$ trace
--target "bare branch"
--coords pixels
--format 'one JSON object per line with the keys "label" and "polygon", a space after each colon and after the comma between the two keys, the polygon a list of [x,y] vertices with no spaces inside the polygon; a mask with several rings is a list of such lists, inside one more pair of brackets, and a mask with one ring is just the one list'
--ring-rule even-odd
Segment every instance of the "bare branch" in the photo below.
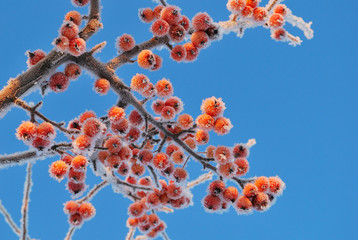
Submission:
{"label": "bare branch", "polygon": [[156,187],[159,188],[159,186],[160,186],[158,181],[158,177],[154,170],[152,166],[149,165],[147,166],[151,173],[153,177]]}
{"label": "bare branch", "polygon": [[66,240],[71,240],[72,239],[72,235],[73,235],[76,229],[75,227],[71,226],[69,229],[69,230],[66,235],[67,236],[63,239]]}
{"label": "bare branch", "polygon": [[129,228],[129,231],[126,236],[125,240],[132,240],[133,237],[135,233],[136,228],[132,227],[133,228]]}
{"label": "bare branch", "polygon": [[163,234],[162,235],[165,240],[170,240],[170,239],[165,231],[161,233]]}
{"label": "bare branch", "polygon": [[13,232],[19,236],[21,232],[21,231],[18,227],[14,222],[11,216],[7,211],[3,205],[2,204],[1,199],[0,202],[0,212],[2,213],[5,218],[5,220],[13,231]]}
{"label": "bare branch", "polygon": [[23,203],[21,213],[22,211],[22,218],[21,223],[22,221],[21,232],[21,239],[23,240],[27,239],[28,231],[27,225],[28,217],[28,211],[29,199],[29,195],[31,190],[32,182],[31,176],[32,170],[32,164],[30,163],[28,163],[27,169],[27,173],[26,180],[24,186],[24,192]]}
{"label": "bare branch", "polygon": [[88,196],[86,196],[79,200],[77,200],[78,203],[82,203],[88,201],[94,197],[98,192],[106,186],[108,185],[108,182],[107,181],[103,181],[95,186],[94,187],[87,195]]}
{"label": "bare branch", "polygon": [[56,154],[52,152],[42,155],[37,155],[37,151],[26,151],[24,152],[18,153],[2,156],[0,156],[0,168],[3,168],[16,165],[20,165],[26,163],[27,163],[30,161],[38,159],[45,159],[45,157],[52,156]]}
{"label": "bare branch", "polygon": [[187,188],[191,188],[205,182],[205,181],[210,180],[211,180],[213,176],[213,172],[210,172],[206,173],[200,176],[195,180],[192,181],[187,184]]}

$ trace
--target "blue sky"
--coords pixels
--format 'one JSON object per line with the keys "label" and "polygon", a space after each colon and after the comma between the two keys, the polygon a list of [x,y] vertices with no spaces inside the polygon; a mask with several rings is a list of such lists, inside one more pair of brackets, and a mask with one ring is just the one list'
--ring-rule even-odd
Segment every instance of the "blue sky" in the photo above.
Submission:
{"label": "blue sky", "polygon": [[[293,47],[270,40],[268,30],[260,28],[249,29],[241,40],[231,33],[201,52],[198,60],[188,64],[178,64],[169,59],[167,49],[154,51],[165,59],[163,67],[159,72],[148,72],[135,65],[125,65],[116,72],[128,84],[132,76],[138,72],[147,74],[153,83],[165,76],[173,82],[175,94],[184,101],[186,112],[197,116],[200,112],[200,105],[203,99],[211,96],[222,97],[227,107],[225,115],[230,118],[234,126],[230,134],[222,137],[211,134],[211,145],[230,145],[256,137],[257,144],[252,150],[249,160],[251,168],[247,176],[270,176],[279,175],[288,187],[270,211],[239,217],[233,209],[223,214],[207,214],[200,205],[207,184],[199,186],[193,190],[195,206],[169,214],[160,214],[168,226],[167,232],[171,239],[259,239],[294,240],[358,238],[356,227],[358,219],[357,193],[355,181],[358,171],[357,154],[357,90],[358,18],[356,14],[358,3],[354,1],[340,5],[335,1],[288,1],[283,2],[290,7],[294,14],[312,22],[316,37],[308,41],[298,29],[289,27],[290,32],[299,35],[304,41],[301,47]],[[2,4],[0,50],[0,89],[9,79],[26,70],[25,50],[41,48],[48,52],[52,49],[51,41],[56,37],[63,18],[66,12],[74,9],[69,0],[48,2],[43,0],[17,1],[4,0]],[[48,167],[57,157],[35,163],[30,206],[29,231],[31,236],[38,239],[63,239],[69,227],[61,205],[71,198],[63,183],[58,183],[48,176]],[[116,37],[125,33],[132,34],[138,43],[150,38],[149,25],[141,23],[137,16],[138,8],[156,6],[150,0],[127,1],[103,1],[103,18],[104,29],[89,40],[88,47],[107,40],[107,47],[96,57],[106,62],[117,54],[114,45]],[[78,80],[71,83],[69,90],[61,94],[50,93],[45,98],[41,111],[55,121],[68,121],[90,108],[102,116],[116,101],[116,96],[112,93],[102,98],[92,91],[94,76],[86,73]],[[97,216],[76,232],[74,239],[123,239],[127,232],[125,225],[129,201],[107,187],[93,199],[92,203],[96,206]],[[0,171],[0,198],[18,224],[21,215],[20,211],[26,166],[7,168]],[[26,146],[15,138],[15,130],[20,123],[29,117],[20,109],[15,108],[0,120],[0,154],[7,154],[27,150]],[[206,11],[217,21],[228,19],[226,1],[216,0],[206,1],[169,1],[182,7],[182,12],[190,18],[200,11]],[[0,239],[18,239],[0,217]],[[199,164],[192,159],[189,163],[190,175],[192,179],[202,173]],[[24,98],[29,102],[36,102],[42,99],[37,91]],[[87,184],[92,186],[101,180],[89,174]],[[83,14],[88,9],[80,9]]]}

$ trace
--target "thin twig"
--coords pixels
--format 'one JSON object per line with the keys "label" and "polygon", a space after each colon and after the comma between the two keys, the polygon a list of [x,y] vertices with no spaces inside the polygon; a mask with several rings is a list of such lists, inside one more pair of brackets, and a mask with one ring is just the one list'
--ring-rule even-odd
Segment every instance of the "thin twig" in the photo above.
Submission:
{"label": "thin twig", "polygon": [[161,233],[161,234],[165,240],[170,240],[170,239],[165,231]]}
{"label": "thin twig", "polygon": [[159,186],[160,186],[158,181],[158,177],[154,170],[152,166],[149,165],[147,166],[153,177],[156,187],[159,188]]}
{"label": "thin twig", "polygon": [[196,179],[192,181],[187,184],[187,188],[189,189],[202,183],[203,183],[208,180],[211,180],[213,176],[213,172],[210,172],[206,173],[200,176]]}
{"label": "thin twig", "polygon": [[167,4],[165,0],[160,0],[160,1],[163,6],[167,6]]}
{"label": "thin twig", "polygon": [[89,52],[89,53],[93,55],[95,53],[99,52],[106,46],[107,42],[105,41],[101,43],[94,46]]}
{"label": "thin twig", "polygon": [[72,235],[73,235],[76,229],[75,227],[71,226],[69,229],[69,230],[66,235],[67,236],[63,239],[66,240],[71,240],[72,239]]}
{"label": "thin twig", "polygon": [[134,227],[130,228],[129,227],[129,231],[126,236],[125,240],[132,240],[133,237],[135,233],[136,228]]}
{"label": "thin twig", "polygon": [[94,197],[98,192],[106,186],[108,185],[108,182],[105,180],[100,183],[94,186],[93,188],[86,196],[79,200],[76,201],[81,204],[82,203],[88,201]]}
{"label": "thin twig", "polygon": [[27,238],[28,230],[27,226],[28,216],[28,215],[29,195],[31,190],[32,182],[31,178],[32,168],[32,164],[30,163],[28,163],[27,168],[27,173],[26,180],[24,186],[24,190],[23,203],[21,213],[22,211],[22,218],[21,223],[22,221],[21,232],[21,239],[24,240]]}
{"label": "thin twig", "polygon": [[17,225],[14,222],[11,216],[7,211],[3,205],[2,204],[1,199],[0,201],[0,211],[3,215],[5,217],[5,221],[7,222],[9,226],[13,231],[13,232],[19,236],[21,232]]}

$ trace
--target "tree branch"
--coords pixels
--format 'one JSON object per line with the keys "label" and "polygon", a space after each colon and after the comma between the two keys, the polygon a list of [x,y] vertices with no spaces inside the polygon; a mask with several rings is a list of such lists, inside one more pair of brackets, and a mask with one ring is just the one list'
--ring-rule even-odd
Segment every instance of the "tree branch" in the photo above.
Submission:
{"label": "tree branch", "polygon": [[95,186],[94,187],[87,195],[88,196],[86,196],[79,200],[76,201],[81,204],[82,203],[88,201],[94,197],[98,192],[106,186],[108,185],[108,182],[105,180]]}
{"label": "tree branch", "polygon": [[21,235],[21,239],[24,240],[27,238],[28,232],[27,225],[28,217],[28,213],[29,195],[31,190],[32,182],[31,178],[32,168],[32,164],[30,163],[28,163],[27,169],[27,173],[26,180],[24,186],[24,193],[22,209],[22,218],[21,223],[22,221]]}

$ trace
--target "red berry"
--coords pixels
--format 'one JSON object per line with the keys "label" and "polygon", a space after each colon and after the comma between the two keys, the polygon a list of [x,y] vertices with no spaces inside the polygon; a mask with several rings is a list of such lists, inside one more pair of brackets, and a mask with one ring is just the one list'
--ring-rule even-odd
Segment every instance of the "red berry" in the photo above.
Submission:
{"label": "red berry", "polygon": [[85,189],[85,184],[82,182],[78,182],[68,181],[68,185],[67,185],[69,192],[73,194],[74,195],[76,195],[82,193]]}
{"label": "red berry", "polygon": [[157,206],[161,203],[158,194],[153,192],[153,193],[148,194],[147,199],[147,203],[148,201],[149,206],[153,207]]}
{"label": "red berry", "polygon": [[71,200],[71,201],[66,202],[64,207],[64,211],[67,215],[68,214],[72,215],[78,212],[79,204],[76,202]]}
{"label": "red berry", "polygon": [[111,168],[117,169],[119,167],[121,160],[121,159],[118,155],[112,154],[108,156],[105,161],[105,166],[107,166]]}
{"label": "red berry", "polygon": [[53,162],[50,167],[50,172],[51,176],[55,178],[60,181],[65,177],[68,171],[68,166],[64,161],[60,160]]}
{"label": "red berry", "polygon": [[154,101],[153,100],[152,106],[152,110],[153,108],[154,113],[159,114],[157,115],[161,114],[162,110],[165,106],[165,102],[159,99],[158,99]]}
{"label": "red berry", "polygon": [[111,123],[111,130],[115,133],[121,135],[126,135],[128,133],[129,127],[129,121],[125,118],[120,121],[121,122],[115,123]]}
{"label": "red berry", "polygon": [[82,224],[83,220],[80,214],[78,213],[74,213],[76,214],[70,215],[69,221],[70,225],[75,226],[80,226]]}
{"label": "red berry", "polygon": [[74,6],[78,6],[82,7],[88,4],[89,2],[89,0],[71,0],[71,2],[72,2]]}
{"label": "red berry", "polygon": [[53,45],[55,45],[59,51],[64,52],[68,50],[70,41],[69,40],[68,38],[63,36],[60,36],[54,40]]}
{"label": "red berry", "polygon": [[153,11],[153,13],[156,19],[159,19],[161,14],[161,12],[164,7],[164,6],[159,5],[155,7]]}
{"label": "red berry", "polygon": [[35,139],[37,135],[37,128],[35,124],[31,122],[27,121],[26,122],[22,122],[16,131],[16,135],[19,140],[27,141],[31,141]]}
{"label": "red berry", "polygon": [[244,158],[239,158],[234,161],[234,162],[237,166],[237,169],[236,176],[241,176],[245,175],[248,171],[249,169],[249,165],[248,161]]}
{"label": "red berry", "polygon": [[153,159],[153,163],[154,167],[156,167],[158,169],[163,170],[167,167],[169,163],[169,159],[168,155],[167,155],[164,153],[159,153],[155,155]]}
{"label": "red berry", "polygon": [[205,130],[200,129],[198,130],[197,130],[195,134],[195,138],[196,142],[200,145],[204,145],[208,143],[209,141],[209,133]]}
{"label": "red berry", "polygon": [[285,39],[287,34],[286,30],[282,29],[276,29],[278,30],[274,30],[272,33],[271,37],[276,40],[279,41],[281,41]]}
{"label": "red berry", "polygon": [[149,23],[154,20],[155,16],[153,11],[151,11],[153,10],[149,8],[145,8],[143,9],[139,9],[139,16],[141,20],[145,23]]}
{"label": "red berry", "polygon": [[179,62],[183,61],[186,57],[186,50],[184,46],[182,45],[177,45],[174,47],[173,48],[170,53],[172,59],[178,62]]}
{"label": "red berry", "polygon": [[153,155],[151,151],[144,149],[139,152],[138,157],[139,161],[146,165],[152,161],[153,159]]}
{"label": "red berry", "polygon": [[252,7],[248,6],[246,6],[242,11],[241,13],[242,17],[247,18],[248,18],[252,17],[254,9]]}
{"label": "red berry", "polygon": [[282,4],[280,4],[276,6],[273,11],[275,13],[282,14],[280,15],[284,16],[286,15],[288,11],[286,5]]}
{"label": "red berry", "polygon": [[160,220],[158,216],[155,214],[150,214],[148,217],[149,224],[153,227],[155,227],[159,224]]}
{"label": "red berry", "polygon": [[258,194],[258,189],[256,185],[252,183],[247,183],[244,188],[243,191],[243,195],[244,195],[249,198],[252,197],[253,197]]}
{"label": "red berry", "polygon": [[85,122],[87,119],[91,118],[95,118],[97,117],[95,113],[92,111],[87,111],[83,113],[82,113],[79,118],[79,120],[81,124]]}
{"label": "red berry", "polygon": [[[149,87],[145,91],[141,93],[143,97],[147,97],[148,98],[153,97],[153,96],[155,93],[155,89],[153,84],[151,83],[149,83]],[[155,56],[157,56],[156,54]]]}
{"label": "red berry", "polygon": [[195,31],[191,36],[191,42],[198,48],[204,48],[208,45],[209,41],[209,36],[203,31]]}
{"label": "red berry", "polygon": [[72,40],[71,39],[69,46],[69,51],[72,55],[77,56],[78,56],[84,53],[86,49],[86,43],[84,39],[80,38],[76,38]]}
{"label": "red berry", "polygon": [[225,183],[223,181],[219,180],[213,180],[215,181],[211,182],[208,189],[210,194],[215,195],[213,196],[218,196],[222,194],[224,191],[226,187],[225,188]]}
{"label": "red berry", "polygon": [[258,211],[263,211],[269,208],[270,201],[268,195],[264,193],[260,192],[253,198],[252,203],[254,208]]}
{"label": "red berry", "polygon": [[139,66],[145,69],[149,69],[152,68],[155,63],[155,58],[153,52],[149,50],[143,50],[138,54],[137,61]]}
{"label": "red berry", "polygon": [[184,28],[180,25],[172,25],[169,30],[169,38],[172,42],[177,43],[178,43],[184,40],[185,36],[185,32],[186,32]]}
{"label": "red berry", "polygon": [[256,7],[258,8],[254,8],[253,15],[253,17],[255,21],[260,22],[265,21],[268,16],[268,12],[267,12],[266,8],[262,7]]}
{"label": "red berry", "polygon": [[131,167],[131,172],[134,174],[132,175],[138,176],[138,177],[143,175],[145,171],[145,167],[143,165],[135,163],[135,165],[134,163]]}
{"label": "red berry", "polygon": [[252,7],[252,8],[256,8],[259,3],[261,0],[246,0],[246,5]]}
{"label": "red berry", "polygon": [[232,158],[232,156],[231,149],[225,146],[217,146],[214,153],[214,157],[215,161],[219,163],[220,164],[224,164],[230,162],[230,161]]}
{"label": "red berry", "polygon": [[248,158],[249,154],[249,148],[244,144],[236,144],[233,148],[234,159],[235,158]]}
{"label": "red berry", "polygon": [[284,22],[284,18],[281,14],[277,13],[275,13],[271,15],[269,19],[269,23],[268,21],[270,27],[275,28],[279,28],[283,26]]}
{"label": "red berry", "polygon": [[258,177],[255,181],[255,184],[257,187],[260,193],[261,192],[266,192],[269,188],[270,185],[269,180],[267,177],[261,176],[262,177]]}
{"label": "red berry", "polygon": [[173,176],[175,180],[177,183],[181,183],[185,181],[188,177],[188,175],[187,171],[183,168],[180,168],[178,167],[174,169]]}
{"label": "red berry", "polygon": [[215,121],[213,117],[207,114],[202,114],[197,117],[196,121],[195,121],[198,127],[205,130],[209,131],[213,129]]}
{"label": "red berry", "polygon": [[113,123],[118,123],[124,119],[125,117],[125,113],[123,108],[116,106],[115,106],[111,108],[108,113],[109,120]]}
{"label": "red berry", "polygon": [[245,0],[229,0],[226,5],[228,10],[231,12],[235,14],[240,14],[243,9],[244,9],[245,5],[246,5]]}
{"label": "red berry", "polygon": [[65,74],[61,72],[58,72],[54,74],[50,77],[49,83],[49,87],[55,92],[61,92],[66,91],[69,85],[69,79]]}
{"label": "red berry", "polygon": [[182,196],[183,192],[183,189],[179,186],[177,186],[173,183],[172,183],[168,185],[167,194],[170,199],[178,199]]}
{"label": "red berry", "polygon": [[68,21],[63,24],[60,30],[61,35],[69,39],[70,40],[72,40],[76,38],[78,34],[79,30],[76,24],[72,22]]}
{"label": "red berry", "polygon": [[169,120],[174,119],[175,115],[175,109],[173,107],[169,106],[164,106],[161,112],[161,117],[166,120]]}
{"label": "red berry", "polygon": [[131,157],[132,159],[132,149],[131,151],[130,147],[126,146],[125,146],[121,147],[121,148],[118,154],[118,155],[121,159],[122,161],[126,161],[130,159]]}
{"label": "red berry", "polygon": [[162,62],[163,62],[162,58],[158,55],[154,54],[155,62],[153,66],[151,68],[152,71],[156,71],[160,69],[162,66]]}
{"label": "red berry", "polygon": [[127,175],[129,171],[129,167],[127,163],[123,162],[122,162],[119,167],[117,171],[117,173],[121,175],[122,176],[127,176]]}
{"label": "red berry", "polygon": [[81,74],[82,71],[80,66],[74,63],[70,63],[66,65],[64,72],[67,77],[71,80],[78,78]]}
{"label": "red berry", "polygon": [[165,20],[167,22],[171,25],[177,24],[181,19],[180,9],[178,7],[174,6],[168,6],[164,8],[163,8],[161,12],[161,19]]}
{"label": "red berry", "polygon": [[75,140],[73,143],[74,147],[79,148],[77,149],[84,151],[82,150],[88,149],[90,148],[92,141],[92,140],[89,136],[85,135],[79,135]]}
{"label": "red berry", "polygon": [[171,159],[175,162],[173,163],[179,164],[183,164],[185,159],[185,155],[183,151],[179,150],[178,150],[174,152],[173,153],[171,157]]}
{"label": "red berry", "polygon": [[70,169],[68,174],[68,178],[73,181],[76,182],[80,182],[84,181],[85,177],[86,177],[86,173],[82,171],[76,171],[75,169],[71,168]]}
{"label": "red berry", "polygon": [[185,60],[188,61],[194,61],[197,57],[199,53],[199,51],[195,46],[193,43],[189,42],[183,45],[186,51],[186,55]]}
{"label": "red berry", "polygon": [[215,211],[219,209],[221,205],[221,201],[219,197],[211,195],[206,196],[203,200],[203,204],[206,209],[213,211]]}
{"label": "red berry", "polygon": [[45,139],[48,139],[53,140],[55,138],[56,134],[56,132],[52,124],[47,122],[44,122],[37,126],[37,137]]}
{"label": "red berry", "polygon": [[126,138],[127,142],[132,143],[136,141],[140,138],[141,132],[138,128],[134,127],[131,127],[128,132],[126,136],[125,135],[125,140]]}
{"label": "red berry", "polygon": [[239,211],[240,213],[245,212],[247,212],[251,210],[252,208],[252,203],[249,198],[248,198],[245,196],[241,196],[237,199],[236,203],[236,207]]}
{"label": "red berry", "polygon": [[172,96],[174,89],[173,91],[173,87],[170,81],[166,79],[162,78],[164,79],[158,81],[155,85],[155,88],[157,92],[157,96],[165,98],[168,97]]}
{"label": "red berry", "polygon": [[37,137],[33,140],[32,145],[35,149],[36,148],[41,151],[50,146],[51,142],[50,140],[49,142],[49,140],[38,137]]}
{"label": "red berry", "polygon": [[221,116],[226,108],[224,103],[221,98],[212,97],[210,98],[204,99],[201,105],[201,111],[213,117],[216,117]]}
{"label": "red berry", "polygon": [[173,144],[171,144],[167,146],[165,152],[168,156],[170,156],[176,151],[181,149],[177,146],[178,145]]}
{"label": "red berry", "polygon": [[190,27],[190,21],[188,17],[184,16],[182,16],[182,19],[177,23],[180,25],[186,30],[184,31],[188,31]]}
{"label": "red berry", "polygon": [[230,178],[234,177],[237,171],[237,167],[234,163],[230,162],[229,163],[221,164],[218,167],[218,172],[220,175],[221,176],[225,178]]}
{"label": "red berry", "polygon": [[139,217],[143,214],[144,210],[144,205],[142,203],[138,202],[136,202],[132,203],[129,207],[128,212],[129,210],[129,215],[131,215],[133,217]]}
{"label": "red berry", "polygon": [[43,59],[44,58],[46,57],[46,53],[42,50],[36,50],[33,52],[28,51],[27,54],[29,58],[28,59],[27,63],[29,67],[33,66]]}
{"label": "red berry", "polygon": [[183,142],[191,148],[191,149],[196,150],[197,148],[196,142],[194,138],[188,138]]}
{"label": "red berry", "polygon": [[133,110],[129,115],[128,118],[129,122],[134,126],[139,126],[143,124],[144,122],[144,121],[143,117],[139,114],[137,110]]}
{"label": "red berry", "polygon": [[203,12],[205,13],[199,13],[194,16],[192,20],[192,22],[194,30],[199,31],[203,31],[207,30],[212,23],[212,19],[211,18],[208,14],[209,13]]}
{"label": "red berry", "polygon": [[169,31],[170,25],[165,21],[161,19],[157,19],[151,26],[151,32],[152,32],[154,36],[158,37],[162,37],[166,35]]}
{"label": "red berry", "polygon": [[71,165],[73,169],[79,171],[86,170],[86,169],[88,162],[87,158],[81,155],[79,155],[75,157],[72,160]]}
{"label": "red berry", "polygon": [[70,155],[62,155],[61,160],[65,162],[67,165],[71,165],[71,164],[73,157]]}
{"label": "red berry", "polygon": [[113,154],[119,153],[121,146],[122,148],[122,143],[120,139],[121,138],[115,137],[117,136],[113,136],[106,140],[105,144],[104,142],[104,147],[111,153],[115,153]]}
{"label": "red berry", "polygon": [[117,38],[116,41],[116,45],[120,50],[125,51],[129,51],[133,49],[136,43],[135,42],[134,38],[129,34],[123,34],[123,35]]}
{"label": "red berry", "polygon": [[207,147],[206,150],[206,154],[207,158],[214,158],[214,154],[216,147],[211,145]]}
{"label": "red berry", "polygon": [[107,80],[103,78],[99,78],[101,79],[97,79],[94,85],[94,88],[96,92],[102,95],[104,95],[108,93],[110,89],[110,82]]}
{"label": "red berry", "polygon": [[228,118],[222,117],[218,117],[220,118],[217,118],[214,124],[214,132],[218,134],[219,135],[223,135],[228,134],[233,126]]}
{"label": "red berry", "polygon": [[65,16],[65,20],[67,21],[70,21],[74,23],[78,26],[80,26],[82,21],[82,17],[80,13],[76,11],[72,11],[68,12]]}
{"label": "red berry", "polygon": [[92,218],[95,214],[96,211],[95,210],[94,206],[90,203],[82,203],[79,208],[78,211],[80,215],[81,215],[83,219],[88,219]]}
{"label": "red berry", "polygon": [[234,187],[230,186],[226,188],[223,193],[223,197],[226,201],[231,202],[235,202],[239,195],[238,189]]}

